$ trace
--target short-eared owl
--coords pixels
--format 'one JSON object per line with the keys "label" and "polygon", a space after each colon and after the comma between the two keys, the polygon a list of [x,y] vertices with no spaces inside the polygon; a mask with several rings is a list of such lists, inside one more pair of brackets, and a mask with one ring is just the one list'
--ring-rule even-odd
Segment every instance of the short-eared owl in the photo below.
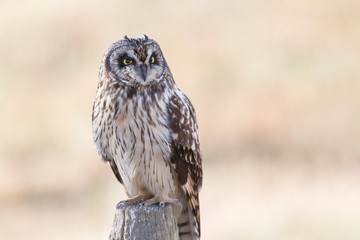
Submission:
{"label": "short-eared owl", "polygon": [[116,177],[124,186],[129,197],[125,204],[138,203],[148,205],[159,203],[171,203],[181,207],[173,207],[178,224],[180,239],[200,239],[200,217],[198,196],[202,183],[202,163],[198,137],[195,111],[190,101],[176,85],[159,45],[153,40],[144,35],[144,37],[135,39],[126,37],[112,44],[105,53],[100,69],[98,86],[95,101],[93,106],[92,125],[93,136],[96,149],[103,161],[108,161]]}

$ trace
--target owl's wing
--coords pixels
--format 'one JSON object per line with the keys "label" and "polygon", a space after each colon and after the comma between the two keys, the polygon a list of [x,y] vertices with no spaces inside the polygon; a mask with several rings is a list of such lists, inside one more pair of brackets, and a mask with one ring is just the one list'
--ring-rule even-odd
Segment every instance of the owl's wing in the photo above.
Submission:
{"label": "owl's wing", "polygon": [[112,158],[111,160],[108,160],[112,169],[112,170],[118,181],[122,184],[123,184],[123,182],[117,167],[115,162]]}
{"label": "owl's wing", "polygon": [[177,174],[181,187],[186,194],[189,200],[189,204],[193,212],[199,233],[200,235],[200,219],[198,195],[202,184],[202,163],[199,140],[198,141],[196,116],[194,108],[188,98],[181,92],[176,92],[170,100],[168,110],[169,111],[170,127],[172,134],[172,152],[171,161]]}
{"label": "owl's wing", "polygon": [[101,159],[105,162],[109,162],[109,163],[114,174],[118,180],[119,182],[123,184],[123,182],[118,169],[115,162],[113,158],[107,154],[103,147],[102,142],[105,142],[106,137],[102,130],[101,125],[102,118],[98,108],[96,108],[96,100],[93,106],[92,121],[93,138],[95,145],[96,150],[99,154]]}

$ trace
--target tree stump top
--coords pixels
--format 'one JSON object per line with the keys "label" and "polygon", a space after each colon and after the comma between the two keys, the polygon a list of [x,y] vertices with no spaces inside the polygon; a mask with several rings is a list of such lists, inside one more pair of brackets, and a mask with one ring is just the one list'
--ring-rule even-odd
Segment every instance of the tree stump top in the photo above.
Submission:
{"label": "tree stump top", "polygon": [[146,240],[151,240],[155,239],[162,240],[177,240],[179,239],[177,223],[174,216],[171,205],[167,204],[163,206],[157,205],[144,206],[140,204],[124,205],[120,202],[117,206],[113,225],[109,239],[112,240],[133,240],[137,239]]}

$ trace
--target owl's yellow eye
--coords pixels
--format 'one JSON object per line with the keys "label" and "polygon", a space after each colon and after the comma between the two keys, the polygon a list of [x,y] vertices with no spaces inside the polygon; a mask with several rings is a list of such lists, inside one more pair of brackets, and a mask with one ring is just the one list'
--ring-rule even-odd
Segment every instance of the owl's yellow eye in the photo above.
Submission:
{"label": "owl's yellow eye", "polygon": [[151,57],[150,62],[153,64],[155,62],[155,58],[153,57]]}
{"label": "owl's yellow eye", "polygon": [[130,59],[129,58],[125,58],[123,61],[124,66],[125,65],[128,65],[132,63],[133,61]]}

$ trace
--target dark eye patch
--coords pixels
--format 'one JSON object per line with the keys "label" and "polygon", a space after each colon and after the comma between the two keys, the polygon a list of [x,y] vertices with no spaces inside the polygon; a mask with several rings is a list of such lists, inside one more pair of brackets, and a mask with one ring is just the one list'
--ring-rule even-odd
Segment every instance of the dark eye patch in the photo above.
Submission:
{"label": "dark eye patch", "polygon": [[119,60],[118,58],[118,63],[120,68],[127,66],[133,63],[135,61],[132,58],[125,54],[125,55],[120,56]]}

